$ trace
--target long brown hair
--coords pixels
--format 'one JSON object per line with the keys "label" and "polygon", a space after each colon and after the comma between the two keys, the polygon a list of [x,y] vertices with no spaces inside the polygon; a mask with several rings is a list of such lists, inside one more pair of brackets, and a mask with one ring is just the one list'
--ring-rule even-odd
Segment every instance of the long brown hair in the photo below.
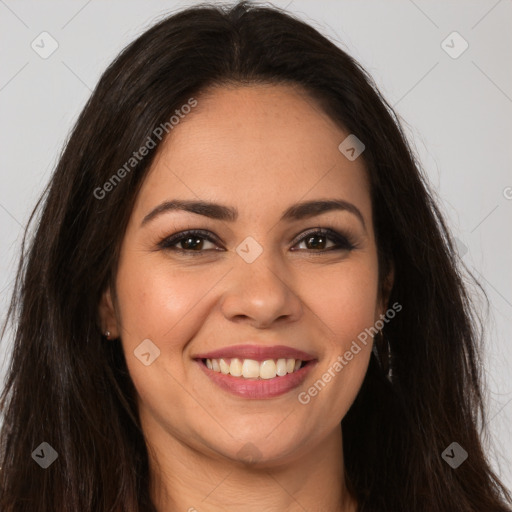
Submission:
{"label": "long brown hair", "polygon": [[[7,319],[14,325],[14,349],[0,405],[4,417],[0,440],[0,509],[4,512],[156,511],[149,494],[148,455],[135,404],[135,392],[119,342],[105,342],[99,326],[98,305],[102,292],[114,283],[119,249],[136,195],[158,148],[136,163],[101,199],[95,194],[172,113],[192,97],[199,98],[208,87],[232,83],[289,83],[304,87],[334,121],[363,141],[366,147],[363,157],[369,172],[381,286],[392,262],[396,271],[389,302],[402,304],[403,310],[383,330],[386,342],[372,358],[360,392],[342,423],[347,481],[360,503],[360,512],[508,512],[511,498],[485,458],[478,425],[485,419],[480,372],[481,324],[465,289],[453,242],[393,111],[360,65],[316,30],[280,10],[242,1],[231,8],[203,5],[183,10],[159,22],[127,47],[106,70],[77,121],[50,182],[28,222],[37,224],[33,234],[25,233],[15,288]],[[455,470],[443,460],[442,452],[455,441],[468,452],[468,459]],[[31,455],[45,441],[59,454],[55,462],[44,470]],[[389,343],[392,369],[391,383],[384,372]]]}

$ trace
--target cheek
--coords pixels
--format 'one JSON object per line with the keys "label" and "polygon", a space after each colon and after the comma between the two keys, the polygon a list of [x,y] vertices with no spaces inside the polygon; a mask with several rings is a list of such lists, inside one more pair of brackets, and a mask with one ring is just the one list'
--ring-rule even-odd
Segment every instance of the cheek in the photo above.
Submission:
{"label": "cheek", "polygon": [[[166,261],[149,262],[150,258],[143,261],[127,256],[119,265],[116,286],[121,324],[122,342],[128,370],[144,408],[151,411],[151,415],[158,418],[170,428],[175,424],[179,424],[184,414],[200,414],[202,410],[197,410],[197,403],[188,399],[188,394],[184,394],[182,383],[186,382],[186,375],[183,352],[188,343],[202,323],[198,317],[205,294],[220,279],[211,273],[207,276],[204,272],[176,270]],[[149,339],[159,349],[159,355],[147,366],[134,355],[134,351],[139,354],[143,353],[139,348]]]}
{"label": "cheek", "polygon": [[325,326],[325,330],[329,340],[329,349],[345,352],[350,346],[352,341],[367,328],[374,325],[378,298],[378,269],[373,257],[358,259],[344,265],[339,265],[336,270],[327,268],[317,273],[314,280],[308,286],[309,291],[304,293],[304,297],[307,297],[308,304]]}
{"label": "cheek", "polygon": [[170,264],[138,264],[135,259],[120,266],[118,274],[117,285],[122,325],[124,335],[129,344],[148,338],[158,340],[173,338],[172,332],[181,330],[186,318],[207,290],[207,286],[210,279],[200,279],[192,273],[174,270]]}
{"label": "cheek", "polygon": [[326,428],[336,425],[344,416],[357,395],[366,373],[373,343],[371,327],[375,325],[377,308],[378,290],[378,269],[373,257],[359,260],[350,265],[341,265],[336,272],[332,271],[322,279],[319,273],[315,279],[317,285],[309,295],[309,305],[322,324],[323,358],[314,382],[299,395],[299,402],[322,416],[331,419],[325,423]]}

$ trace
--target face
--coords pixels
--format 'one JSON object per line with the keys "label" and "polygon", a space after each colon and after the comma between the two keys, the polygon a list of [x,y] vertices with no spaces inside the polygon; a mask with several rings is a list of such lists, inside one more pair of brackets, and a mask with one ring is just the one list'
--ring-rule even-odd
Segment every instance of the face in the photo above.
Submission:
{"label": "face", "polygon": [[[117,301],[114,306],[107,291],[100,307],[104,326],[121,339],[129,371],[136,389],[142,426],[149,440],[188,447],[195,453],[231,460],[253,459],[268,464],[291,461],[331,439],[361,386],[369,361],[372,339],[363,344],[361,334],[385,313],[385,305],[379,296],[377,254],[374,237],[369,182],[362,158],[348,160],[337,147],[350,134],[335,125],[306,94],[289,86],[256,86],[217,88],[198,98],[198,106],[174,128],[161,147],[138,195],[121,248],[116,285]],[[164,204],[181,201],[223,205],[182,209]]]}

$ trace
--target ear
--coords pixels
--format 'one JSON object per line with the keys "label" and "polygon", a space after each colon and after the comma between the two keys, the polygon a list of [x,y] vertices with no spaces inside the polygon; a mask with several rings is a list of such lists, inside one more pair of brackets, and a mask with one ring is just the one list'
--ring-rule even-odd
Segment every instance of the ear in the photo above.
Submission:
{"label": "ear", "polygon": [[110,287],[108,287],[102,295],[99,305],[99,309],[100,327],[103,333],[108,330],[111,334],[112,338],[119,338],[119,330],[111,293]]}
{"label": "ear", "polygon": [[391,292],[394,282],[395,271],[393,262],[390,262],[389,269],[387,274],[384,279],[381,292],[381,301],[382,313],[384,314],[388,308],[388,304]]}

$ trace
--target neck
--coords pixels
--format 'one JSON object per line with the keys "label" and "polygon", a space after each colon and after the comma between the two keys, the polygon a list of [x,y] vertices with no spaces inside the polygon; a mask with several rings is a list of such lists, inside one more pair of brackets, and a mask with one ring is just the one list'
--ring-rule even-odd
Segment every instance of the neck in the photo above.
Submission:
{"label": "neck", "polygon": [[169,512],[177,510],[191,512],[236,512],[243,508],[244,512],[303,512],[307,510],[329,510],[335,512],[356,512],[358,505],[345,486],[341,427],[338,427],[318,446],[296,458],[280,464],[275,462],[243,463],[218,456],[208,456],[161,431],[159,437],[152,432],[153,446],[149,447],[152,500],[159,512]]}

